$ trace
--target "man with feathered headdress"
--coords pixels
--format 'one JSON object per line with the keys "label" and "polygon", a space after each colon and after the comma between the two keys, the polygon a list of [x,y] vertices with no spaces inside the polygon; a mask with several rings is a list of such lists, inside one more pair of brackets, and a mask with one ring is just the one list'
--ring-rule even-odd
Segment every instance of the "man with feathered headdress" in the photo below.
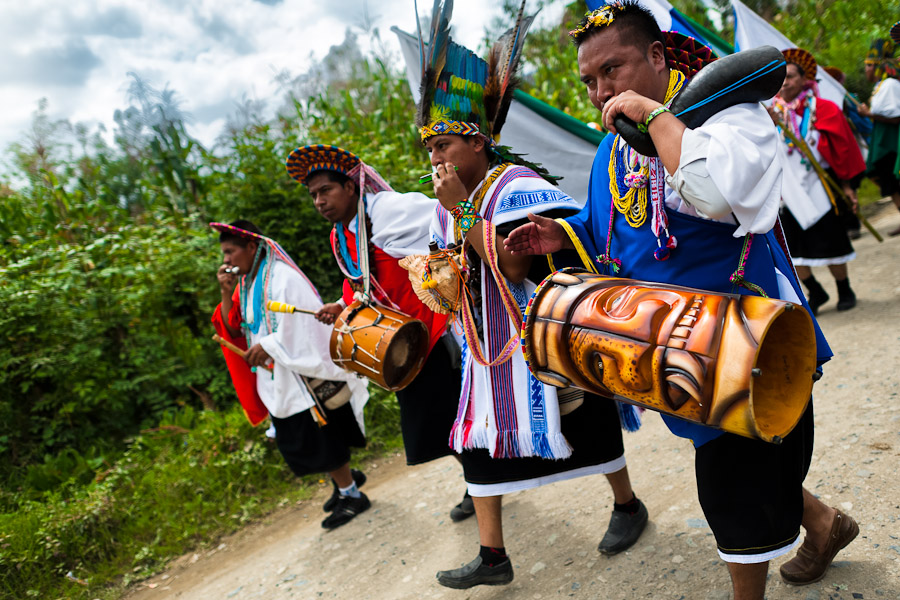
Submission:
{"label": "man with feathered headdress", "polygon": [[276,445],[296,476],[325,472],[331,476],[335,490],[323,510],[331,513],[322,522],[323,528],[332,529],[343,525],[371,506],[368,498],[357,488],[365,482],[365,474],[349,468],[350,447],[365,447],[363,408],[369,396],[365,384],[335,365],[328,357],[330,329],[307,316],[295,316],[272,311],[268,305],[270,301],[282,302],[310,310],[317,310],[322,303],[317,290],[279,244],[267,237],[252,222],[240,220],[230,224],[210,223],[218,233],[224,260],[216,272],[222,299],[211,318],[217,334],[233,347],[246,351],[243,359],[231,349],[223,349],[233,383],[249,420],[255,425],[269,416],[274,426]]}
{"label": "man with feathered headdress", "polygon": [[785,206],[781,213],[781,220],[791,257],[800,280],[808,290],[808,301],[814,315],[830,297],[812,273],[812,266],[827,266],[836,283],[838,294],[837,311],[849,310],[856,305],[856,296],[850,286],[847,263],[856,257],[842,220],[842,214],[853,211],[838,199],[827,181],[822,179],[818,170],[810,166],[810,160],[818,162],[843,189],[856,208],[856,196],[850,182],[865,171],[865,163],[849,124],[839,106],[819,96],[816,82],[817,64],[811,53],[798,47],[782,51],[787,63],[784,83],[772,103],[772,113],[780,128],[786,128],[798,140],[803,140],[806,148],[797,148],[787,133],[783,134],[787,149],[785,168],[791,170],[790,187],[786,184],[783,196]]}
{"label": "man with feathered headdress", "polygon": [[[710,49],[675,32],[661,32],[652,14],[634,0],[614,1],[588,14],[571,34],[578,51],[578,68],[591,102],[602,114],[604,127],[611,132],[599,148],[592,172],[588,203],[582,213],[559,222],[536,215],[506,238],[507,248],[516,255],[537,254],[578,247],[589,260],[585,267],[600,274],[727,293],[770,295],[799,304],[804,302],[789,259],[773,231],[781,199],[783,146],[766,110],[758,103],[739,103],[716,110],[701,126],[690,129],[668,109],[687,80],[713,58]],[[853,519],[819,501],[802,486],[812,455],[813,414],[811,400],[799,423],[778,445],[751,439],[663,414],[665,423],[674,434],[691,440],[695,448],[695,469],[699,501],[717,542],[719,555],[728,565],[736,600],[764,600],[768,561],[791,551],[799,540],[801,522],[808,534],[796,557],[782,566],[781,575],[788,583],[803,584],[821,580],[836,554],[860,532]],[[618,116],[637,124],[636,131],[649,136],[658,157],[639,154],[615,127]],[[820,365],[831,357],[830,349],[816,325],[816,358]],[[771,60],[758,73],[777,73]],[[702,103],[721,90],[706,88]]]}
{"label": "man with feathered headdress", "polygon": [[[895,56],[896,44],[900,44],[900,22],[894,24],[890,32],[892,39],[877,39],[873,41],[865,59],[865,73],[868,80],[876,85],[871,97],[870,106],[864,104],[860,106],[860,115],[871,117],[873,121],[873,127],[867,159],[868,174],[879,186],[882,196],[890,196],[895,205],[900,210],[900,80],[898,80],[898,60]],[[900,226],[888,234],[892,236],[900,235]]]}
{"label": "man with feathered headdress", "polygon": [[[555,178],[498,143],[516,83],[517,62],[531,18],[523,17],[524,1],[515,27],[501,38],[485,61],[448,38],[452,2],[435,1],[429,46],[419,35],[422,60],[422,92],[416,123],[434,169],[434,190],[439,202],[431,225],[433,240],[442,248],[460,247],[468,273],[467,290],[457,312],[463,327],[463,380],[457,415],[449,441],[461,455],[465,477],[475,505],[481,548],[478,557],[461,568],[438,573],[438,582],[450,588],[508,584],[513,578],[512,564],[506,554],[502,530],[502,495],[560,480],[604,472],[612,485],[615,503],[610,525],[598,549],[604,554],[615,554],[633,545],[647,523],[647,509],[633,493],[626,468],[616,402],[587,394],[579,408],[562,416],[556,388],[542,384],[529,372],[519,346],[518,332],[527,300],[544,274],[536,273],[530,257],[514,257],[503,249],[502,238],[531,212],[559,217],[579,210],[578,204],[555,186]],[[622,409],[636,426],[631,406]]]}
{"label": "man with feathered headdress", "polygon": [[[398,193],[371,167],[350,151],[330,145],[309,145],[293,150],[286,161],[287,171],[292,177],[306,186],[319,213],[333,225],[330,240],[334,258],[344,276],[342,298],[323,305],[316,318],[329,325],[354,299],[354,294],[369,291],[374,301],[422,321],[431,333],[428,354],[421,370],[407,387],[396,392],[400,413],[400,422],[407,464],[416,465],[454,454],[446,441],[455,416],[459,387],[459,373],[450,355],[456,351],[451,338],[446,337],[448,316],[434,312],[424,305],[410,287],[407,271],[400,266],[400,259],[412,253],[427,252],[430,216],[436,201],[420,193]],[[452,521],[460,521],[474,514],[471,498],[464,494],[463,500],[450,511]]]}

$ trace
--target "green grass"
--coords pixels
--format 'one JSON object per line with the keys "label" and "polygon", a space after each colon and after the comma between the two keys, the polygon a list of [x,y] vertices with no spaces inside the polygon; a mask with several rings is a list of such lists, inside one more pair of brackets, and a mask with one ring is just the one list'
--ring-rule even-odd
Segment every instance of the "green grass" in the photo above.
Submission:
{"label": "green grass", "polygon": [[[105,599],[118,597],[126,585],[159,571],[171,558],[207,545],[278,508],[309,498],[320,480],[319,475],[296,479],[285,464],[275,445],[264,438],[263,429],[251,427],[238,407],[225,412],[195,412],[189,408],[176,413],[130,441],[128,448],[112,465],[98,471],[86,485],[74,477],[36,500],[24,489],[2,491],[3,512],[0,516],[0,598],[38,598]],[[354,463],[402,448],[399,432],[399,410],[392,394],[374,390],[367,409],[369,448],[354,454]]]}

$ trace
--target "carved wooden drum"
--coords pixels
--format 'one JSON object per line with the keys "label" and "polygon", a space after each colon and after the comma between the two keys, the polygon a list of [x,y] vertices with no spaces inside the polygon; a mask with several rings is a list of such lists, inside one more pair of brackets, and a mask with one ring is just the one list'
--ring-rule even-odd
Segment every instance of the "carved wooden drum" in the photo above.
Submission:
{"label": "carved wooden drum", "polygon": [[421,369],[427,354],[430,336],[427,328],[423,322],[402,313],[377,304],[363,304],[355,300],[336,319],[329,346],[332,360],[341,367],[366,377],[389,391],[396,391],[404,388],[414,379]]}
{"label": "carved wooden drum", "polygon": [[571,268],[551,274],[536,290],[529,302],[521,339],[529,367],[539,380],[559,387],[572,386],[736,434],[777,443],[796,426],[809,401],[816,371],[816,343],[813,322],[807,311],[791,302],[746,295],[720,294],[683,287],[590,274]]}

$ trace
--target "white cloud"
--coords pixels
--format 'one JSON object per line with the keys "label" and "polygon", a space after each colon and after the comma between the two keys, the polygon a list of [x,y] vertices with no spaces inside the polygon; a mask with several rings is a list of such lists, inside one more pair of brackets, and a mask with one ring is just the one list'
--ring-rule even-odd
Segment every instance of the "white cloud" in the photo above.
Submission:
{"label": "white cloud", "polygon": [[[156,87],[170,86],[184,102],[184,109],[196,118],[188,129],[204,143],[211,144],[220,132],[226,117],[243,97],[270,100],[273,106],[280,101],[275,75],[285,69],[295,75],[305,72],[314,60],[321,59],[332,45],[342,43],[347,26],[363,26],[366,16],[363,0],[193,0],[187,3],[180,0],[32,0],[0,4],[0,66],[0,80],[5,81],[0,101],[0,150],[22,137],[40,98],[48,97],[50,118],[105,124],[111,132],[113,111],[126,106],[127,72],[134,71]],[[501,1],[456,0],[453,20],[455,40],[474,48],[480,44],[485,26],[501,12]],[[388,46],[400,56],[390,26],[414,32],[416,27],[412,0],[368,0],[368,15]],[[428,0],[419,1],[422,12],[432,9]],[[365,35],[360,35],[362,45],[369,44]]]}

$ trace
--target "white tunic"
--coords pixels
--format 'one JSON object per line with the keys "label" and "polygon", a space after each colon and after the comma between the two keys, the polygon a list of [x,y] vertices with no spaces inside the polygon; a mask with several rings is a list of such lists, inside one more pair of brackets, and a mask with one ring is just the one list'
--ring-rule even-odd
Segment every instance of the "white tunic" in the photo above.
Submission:
{"label": "white tunic", "polygon": [[886,78],[876,86],[871,99],[871,113],[888,118],[895,118],[900,117],[900,81],[894,78]]}
{"label": "white tunic", "polygon": [[[748,233],[765,234],[775,225],[782,198],[790,193],[805,194],[801,185],[786,166],[788,159],[781,137],[766,110],[761,104],[747,103],[730,107],[716,114],[698,128],[684,130],[680,163],[674,174],[667,174],[666,206],[682,213],[736,225],[734,237],[742,237]],[[776,270],[780,298],[801,303],[786,275]],[[705,214],[701,208],[711,207],[716,214]]]}
{"label": "white tunic", "polygon": [[[250,347],[258,343],[274,360],[272,372],[259,368],[256,374],[257,388],[260,398],[272,415],[278,418],[285,418],[308,409],[314,405],[313,399],[298,374],[308,377],[348,382],[352,392],[351,404],[360,428],[364,433],[362,410],[368,398],[367,385],[364,381],[335,365],[330,358],[329,343],[332,328],[317,321],[312,315],[275,313],[276,331],[268,333],[265,324],[261,324],[257,334],[250,333]],[[276,259],[270,276],[268,297],[303,309],[317,310],[323,306],[314,290],[302,276],[282,261]],[[249,323],[257,318],[253,313],[252,299],[255,285],[255,280],[247,291],[248,305],[243,319]]]}

